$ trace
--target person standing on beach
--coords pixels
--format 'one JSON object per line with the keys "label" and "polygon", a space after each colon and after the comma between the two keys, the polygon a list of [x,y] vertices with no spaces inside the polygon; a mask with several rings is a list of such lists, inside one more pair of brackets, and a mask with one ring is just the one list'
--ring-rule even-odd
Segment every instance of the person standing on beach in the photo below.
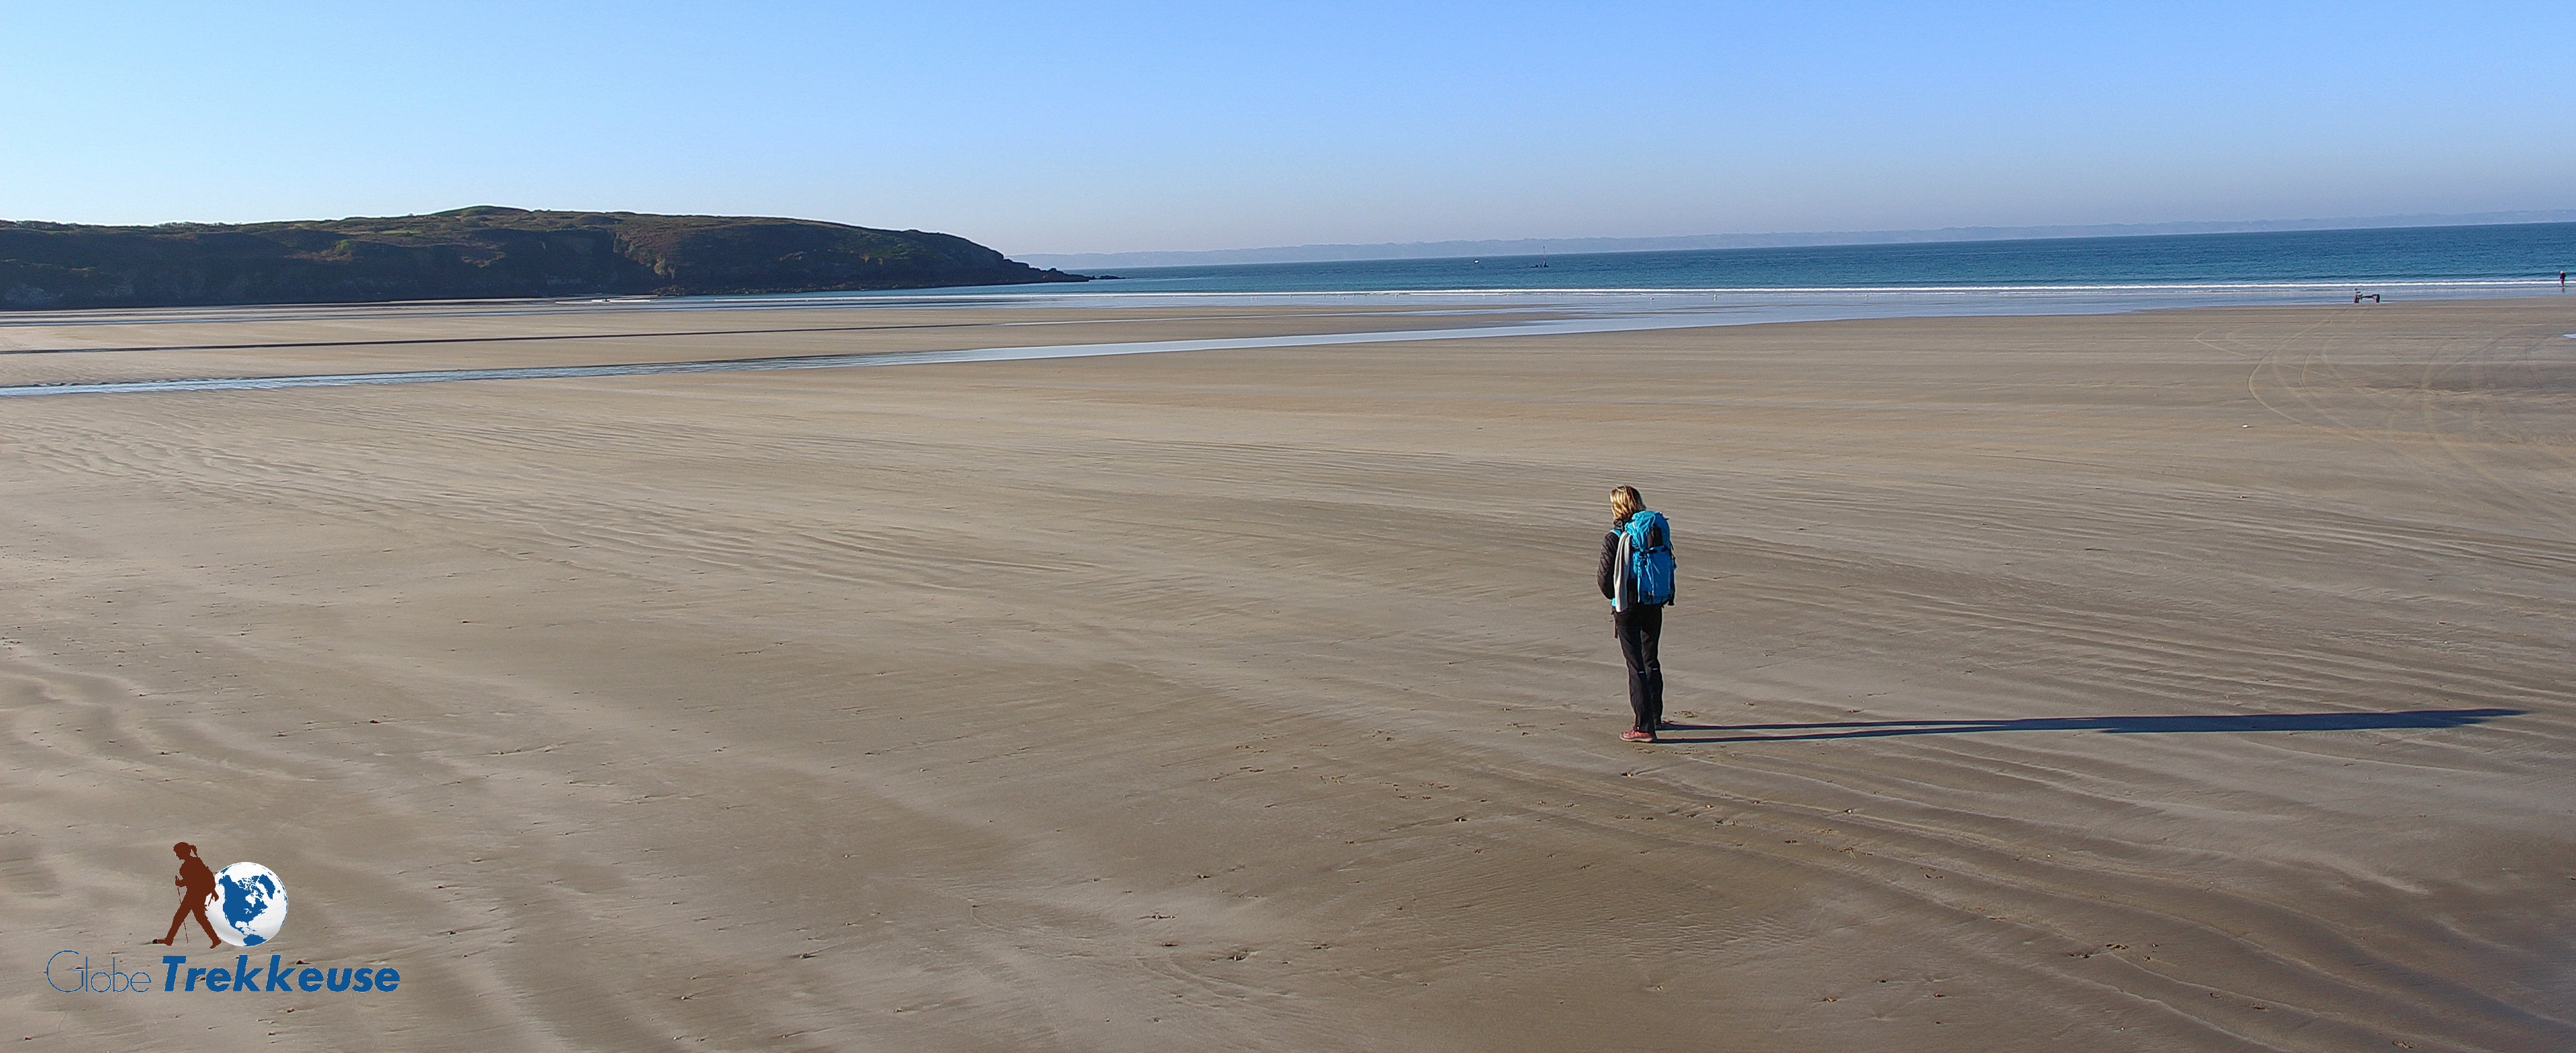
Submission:
{"label": "person standing on beach", "polygon": [[168,934],[152,942],[167,946],[172,945],[184,921],[192,915],[209,937],[212,947],[221,947],[222,943],[206,914],[206,904],[217,888],[214,872],[198,857],[196,847],[189,843],[181,842],[173,845],[173,851],[181,860],[179,872],[172,883],[181,888],[181,901],[170,923]]}
{"label": "person standing on beach", "polygon": [[1599,590],[1612,604],[1615,631],[1626,666],[1634,724],[1622,737],[1625,741],[1651,743],[1662,724],[1664,682],[1658,653],[1664,610],[1673,600],[1674,561],[1668,524],[1662,514],[1646,509],[1638,489],[1622,484],[1611,491],[1613,527],[1604,537],[1598,572]]}

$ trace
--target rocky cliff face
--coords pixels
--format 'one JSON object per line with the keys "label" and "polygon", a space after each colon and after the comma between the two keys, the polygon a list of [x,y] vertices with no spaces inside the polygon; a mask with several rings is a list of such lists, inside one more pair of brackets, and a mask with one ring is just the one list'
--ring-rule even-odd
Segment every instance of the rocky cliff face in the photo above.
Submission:
{"label": "rocky cliff face", "polygon": [[106,227],[34,222],[0,223],[0,308],[45,309],[271,303],[331,303],[617,294],[675,295],[915,288],[1086,280],[1081,276],[1030,267],[960,237],[916,231],[889,231],[794,219],[530,211],[486,206],[420,216],[238,225],[175,224],[153,227]]}

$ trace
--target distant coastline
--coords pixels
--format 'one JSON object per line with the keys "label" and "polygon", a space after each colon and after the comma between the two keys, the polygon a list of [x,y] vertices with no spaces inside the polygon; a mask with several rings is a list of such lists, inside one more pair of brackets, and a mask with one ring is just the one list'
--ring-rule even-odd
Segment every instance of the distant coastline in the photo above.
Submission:
{"label": "distant coastline", "polygon": [[1090,270],[1113,267],[1204,266],[1230,264],[1356,261],[1711,249],[2146,236],[2159,235],[2553,223],[2576,221],[2576,209],[2564,210],[2326,218],[2271,221],[2232,221],[2002,227],[1952,227],[1939,229],[1718,234],[1631,238],[1537,238],[1361,244],[1322,244],[1217,250],[1092,253],[1021,253],[1017,258],[1037,266]]}
{"label": "distant coastline", "polygon": [[122,227],[0,220],[0,310],[372,302],[614,295],[685,295],[876,290],[1078,282],[1085,277],[1031,266],[958,236],[915,230],[884,230],[802,219],[553,211],[477,206],[424,215],[244,224],[172,224]]}

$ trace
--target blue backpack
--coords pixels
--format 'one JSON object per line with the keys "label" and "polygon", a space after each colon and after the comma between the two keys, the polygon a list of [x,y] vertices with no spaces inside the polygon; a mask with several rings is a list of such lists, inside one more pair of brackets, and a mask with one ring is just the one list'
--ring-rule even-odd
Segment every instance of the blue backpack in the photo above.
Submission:
{"label": "blue backpack", "polygon": [[1672,552],[1668,522],[1661,514],[1650,510],[1640,510],[1632,515],[1622,529],[1628,554],[1627,571],[1635,589],[1634,603],[1640,605],[1666,604],[1672,601],[1674,594],[1675,560]]}

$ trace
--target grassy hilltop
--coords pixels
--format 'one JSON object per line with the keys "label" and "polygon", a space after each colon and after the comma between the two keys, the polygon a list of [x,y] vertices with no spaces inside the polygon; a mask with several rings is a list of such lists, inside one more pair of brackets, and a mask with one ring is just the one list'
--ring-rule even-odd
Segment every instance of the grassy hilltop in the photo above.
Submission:
{"label": "grassy hilltop", "polygon": [[670,295],[910,288],[1086,280],[1077,275],[1030,267],[961,237],[918,231],[890,231],[797,219],[542,211],[482,206],[418,216],[229,225],[199,224],[123,227],[0,221],[0,309],[178,306],[211,304],[330,303],[616,294]]}

